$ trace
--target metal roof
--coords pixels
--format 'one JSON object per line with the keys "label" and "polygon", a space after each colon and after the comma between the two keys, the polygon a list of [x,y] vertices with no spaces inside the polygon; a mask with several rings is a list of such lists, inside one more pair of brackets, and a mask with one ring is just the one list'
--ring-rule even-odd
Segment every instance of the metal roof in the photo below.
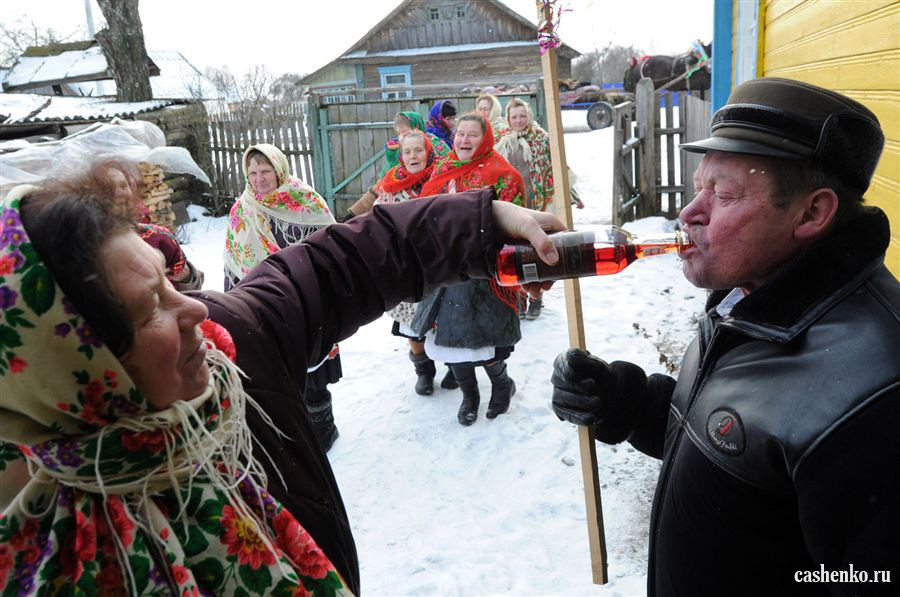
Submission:
{"label": "metal roof", "polygon": [[31,94],[18,94],[0,93],[0,124],[5,125],[57,121],[85,121],[110,119],[114,117],[127,117],[179,103],[178,101],[165,99],[128,103],[119,103],[113,98],[46,96]]}

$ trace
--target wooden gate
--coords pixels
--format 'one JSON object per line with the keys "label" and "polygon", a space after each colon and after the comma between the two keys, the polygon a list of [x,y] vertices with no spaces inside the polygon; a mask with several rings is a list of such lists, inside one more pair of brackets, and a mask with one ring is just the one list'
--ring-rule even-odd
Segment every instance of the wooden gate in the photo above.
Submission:
{"label": "wooden gate", "polygon": [[[422,96],[408,98],[326,103],[323,97],[315,94],[310,96],[308,105],[309,127],[314,148],[314,175],[317,191],[324,196],[338,217],[375,183],[385,162],[383,145],[394,136],[393,120],[396,113],[402,111],[416,111],[426,119],[433,104],[442,99],[452,99],[460,115],[475,109],[475,95],[442,96]],[[498,98],[504,106],[512,97],[518,97],[530,103],[539,122],[546,124],[542,85],[539,92],[527,92],[512,94],[499,94]]]}
{"label": "wooden gate", "polygon": [[651,81],[644,79],[638,83],[634,100],[613,107],[614,145],[613,191],[612,219],[615,225],[641,218],[660,215],[672,219],[676,218],[681,208],[688,202],[693,190],[692,176],[701,156],[678,151],[678,144],[707,137],[710,118],[710,102],[690,94],[695,92],[655,92]]}

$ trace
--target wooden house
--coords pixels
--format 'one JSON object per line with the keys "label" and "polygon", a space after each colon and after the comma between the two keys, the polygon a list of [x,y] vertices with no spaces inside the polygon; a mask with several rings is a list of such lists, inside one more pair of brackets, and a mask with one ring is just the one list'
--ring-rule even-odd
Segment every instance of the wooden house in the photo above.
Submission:
{"label": "wooden house", "polygon": [[[497,0],[404,0],[362,38],[337,58],[302,79],[312,92],[324,96],[328,102],[412,97],[416,88],[435,94],[458,92],[465,88],[533,85],[542,75],[536,25]],[[559,78],[571,78],[571,61],[581,53],[563,44],[557,51]]]}
{"label": "wooden house", "polygon": [[795,79],[838,91],[863,103],[877,116],[886,136],[884,152],[866,195],[866,202],[883,209],[891,221],[891,240],[885,263],[895,275],[900,276],[900,73],[900,3],[896,0],[859,0],[852,2],[837,2],[820,0],[733,0],[716,2],[713,59],[713,108],[722,107],[733,87],[754,77],[771,76]]}

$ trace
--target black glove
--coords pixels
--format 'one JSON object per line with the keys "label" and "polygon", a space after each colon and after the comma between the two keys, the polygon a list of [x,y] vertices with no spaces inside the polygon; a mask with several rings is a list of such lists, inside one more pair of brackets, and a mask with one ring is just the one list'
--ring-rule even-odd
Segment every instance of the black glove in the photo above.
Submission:
{"label": "black glove", "polygon": [[[656,377],[664,378],[674,385],[674,379],[653,375],[649,381],[642,369],[632,363],[617,361],[610,364],[581,350],[571,349],[557,356],[551,381],[554,386],[552,405],[554,411],[560,419],[580,425],[594,425],[594,439],[610,444],[616,444],[628,439],[635,444],[633,435],[642,416],[664,427],[672,385],[664,387],[657,383]],[[652,430],[648,430],[652,438],[662,438],[663,432],[654,425]],[[642,438],[635,447],[644,451]]]}
{"label": "black glove", "polygon": [[356,214],[352,213],[354,212],[347,211],[347,213],[337,221],[340,223],[345,223],[354,218]]}
{"label": "black glove", "polygon": [[608,404],[607,395],[615,390],[616,376],[609,364],[585,351],[578,349],[569,349],[556,357],[551,382],[554,387],[551,407],[559,418],[578,425],[590,425],[602,421],[605,417]]}

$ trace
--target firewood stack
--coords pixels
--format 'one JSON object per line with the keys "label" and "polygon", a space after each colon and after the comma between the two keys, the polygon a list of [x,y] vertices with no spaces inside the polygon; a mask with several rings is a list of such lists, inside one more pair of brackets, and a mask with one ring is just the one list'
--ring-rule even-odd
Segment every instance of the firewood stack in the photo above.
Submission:
{"label": "firewood stack", "polygon": [[160,167],[154,164],[140,163],[139,167],[142,178],[142,188],[141,197],[148,210],[151,223],[166,227],[175,233],[175,222],[176,216],[172,208],[171,198],[173,191],[164,180],[164,173]]}

